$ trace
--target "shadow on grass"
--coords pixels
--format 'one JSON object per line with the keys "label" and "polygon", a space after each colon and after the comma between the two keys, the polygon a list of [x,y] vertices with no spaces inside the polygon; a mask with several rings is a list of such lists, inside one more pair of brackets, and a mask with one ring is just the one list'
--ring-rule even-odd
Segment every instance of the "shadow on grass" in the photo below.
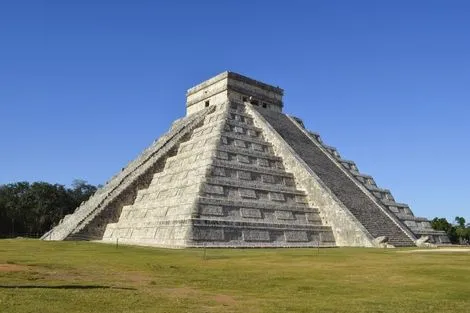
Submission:
{"label": "shadow on grass", "polygon": [[0,285],[0,289],[32,289],[36,288],[45,289],[106,289],[129,290],[136,290],[136,288],[128,287],[117,287],[113,286],[95,285],[56,285],[52,286],[42,285]]}

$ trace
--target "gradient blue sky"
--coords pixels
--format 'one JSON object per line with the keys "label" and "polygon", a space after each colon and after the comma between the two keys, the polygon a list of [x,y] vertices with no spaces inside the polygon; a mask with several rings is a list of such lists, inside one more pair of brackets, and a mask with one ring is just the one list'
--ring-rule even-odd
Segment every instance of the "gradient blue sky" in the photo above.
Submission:
{"label": "gradient blue sky", "polygon": [[185,114],[185,91],[192,86],[222,71],[231,70],[285,89],[285,111],[302,118],[309,129],[319,132],[327,144],[337,147],[344,158],[355,160],[362,172],[373,175],[380,186],[390,189],[398,202],[409,203],[416,215],[428,217],[462,215],[470,219],[470,1],[166,1],[20,1],[2,1],[0,8],[0,184],[25,180],[69,184],[77,177],[94,184],[102,184],[156,138],[168,129],[172,121]]}

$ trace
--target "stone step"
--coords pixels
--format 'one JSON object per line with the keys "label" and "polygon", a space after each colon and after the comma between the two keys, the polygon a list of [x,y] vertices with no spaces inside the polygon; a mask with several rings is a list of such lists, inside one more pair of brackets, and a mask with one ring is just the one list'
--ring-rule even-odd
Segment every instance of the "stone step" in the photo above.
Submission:
{"label": "stone step", "polygon": [[268,223],[264,222],[242,221],[220,220],[216,220],[200,218],[193,218],[193,226],[212,226],[217,227],[240,228],[244,229],[249,228],[263,229],[280,230],[307,230],[324,231],[328,232],[332,229],[328,226],[306,224],[301,224],[297,225],[289,223]]}
{"label": "stone step", "polygon": [[[272,152],[268,152],[260,151],[244,148],[234,146],[226,145],[219,145],[217,148],[218,151],[228,153],[247,156],[249,157],[266,159],[272,161],[282,163],[282,158],[275,156]],[[228,158],[222,157],[220,158],[225,160]]]}
{"label": "stone step", "polygon": [[269,192],[290,194],[302,196],[305,196],[305,192],[299,190],[294,187],[285,186],[281,185],[275,185],[266,183],[249,181],[243,181],[236,179],[220,177],[206,177],[206,183],[211,185],[231,187],[248,189],[265,191]]}
{"label": "stone step", "polygon": [[231,138],[229,139],[238,140],[247,143],[254,143],[260,145],[272,147],[273,146],[269,143],[268,143],[261,138],[252,136],[250,135],[238,133],[230,131],[225,131],[222,133],[222,137]]}
{"label": "stone step", "polygon": [[226,160],[214,159],[211,167],[215,167],[228,168],[226,169],[245,171],[253,173],[265,174],[270,175],[277,176],[294,179],[294,175],[285,171],[284,169],[281,169],[269,167],[260,167],[256,164],[250,164],[234,163]]}
{"label": "stone step", "polygon": [[261,129],[257,127],[252,124],[248,124],[243,122],[239,120],[231,119],[227,119],[226,122],[226,124],[232,126],[231,131],[233,130],[233,127],[239,127],[244,129],[245,130],[249,130],[254,131],[258,133],[261,133]]}

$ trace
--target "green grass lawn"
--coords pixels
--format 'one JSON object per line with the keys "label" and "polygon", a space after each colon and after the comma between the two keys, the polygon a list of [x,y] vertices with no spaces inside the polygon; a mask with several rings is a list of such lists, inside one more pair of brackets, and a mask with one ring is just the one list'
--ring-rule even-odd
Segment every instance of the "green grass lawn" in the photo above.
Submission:
{"label": "green grass lawn", "polygon": [[314,249],[225,249],[207,250],[205,259],[203,249],[174,250],[110,245],[82,242],[46,242],[34,240],[0,240],[0,313],[33,312],[85,312],[251,312],[470,312],[470,253],[407,253],[397,249],[362,249],[358,248]]}

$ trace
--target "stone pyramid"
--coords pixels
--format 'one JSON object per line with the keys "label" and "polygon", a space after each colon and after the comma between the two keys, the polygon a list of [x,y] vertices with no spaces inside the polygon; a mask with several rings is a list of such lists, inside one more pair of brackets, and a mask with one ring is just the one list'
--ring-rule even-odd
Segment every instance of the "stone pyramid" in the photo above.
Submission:
{"label": "stone pyramid", "polygon": [[390,191],[378,187],[371,176],[361,174],[353,162],[342,159],[335,149],[324,144],[318,135],[305,129],[301,120],[282,113],[283,90],[232,72],[225,72],[187,90],[187,116],[174,122],[170,130],[112,178],[88,200],[41,238],[48,240],[98,240],[131,244],[176,248],[187,247],[314,247],[355,246],[376,247],[385,245],[402,246],[422,245],[427,242],[441,244],[450,243],[445,233],[433,230],[428,220],[414,216],[407,204],[396,203]]}

